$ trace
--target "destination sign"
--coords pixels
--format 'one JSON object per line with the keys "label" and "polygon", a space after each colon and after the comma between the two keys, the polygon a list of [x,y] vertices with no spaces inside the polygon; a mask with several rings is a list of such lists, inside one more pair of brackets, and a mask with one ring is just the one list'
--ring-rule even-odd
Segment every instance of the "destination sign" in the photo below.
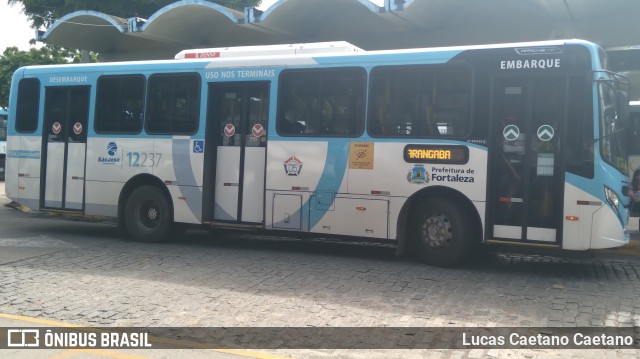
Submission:
{"label": "destination sign", "polygon": [[469,157],[469,151],[466,146],[454,145],[428,145],[410,144],[405,146],[404,153],[404,160],[409,163],[425,163],[448,164],[467,164]]}

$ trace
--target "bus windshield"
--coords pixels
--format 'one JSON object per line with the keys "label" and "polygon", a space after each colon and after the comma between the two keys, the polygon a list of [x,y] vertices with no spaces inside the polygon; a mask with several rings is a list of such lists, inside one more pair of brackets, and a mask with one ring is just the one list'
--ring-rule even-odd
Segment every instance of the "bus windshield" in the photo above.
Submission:
{"label": "bus windshield", "polygon": [[627,146],[625,126],[626,122],[624,115],[629,113],[624,109],[617,108],[616,91],[613,83],[608,81],[599,83],[600,131],[600,146],[602,158],[607,162],[623,173],[627,173]]}

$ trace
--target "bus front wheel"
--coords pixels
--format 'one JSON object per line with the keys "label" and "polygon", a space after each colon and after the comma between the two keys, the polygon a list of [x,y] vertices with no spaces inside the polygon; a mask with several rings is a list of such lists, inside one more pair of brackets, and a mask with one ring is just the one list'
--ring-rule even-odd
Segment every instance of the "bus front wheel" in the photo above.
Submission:
{"label": "bus front wheel", "polygon": [[145,242],[156,242],[168,240],[172,223],[172,217],[170,204],[164,193],[157,187],[149,185],[144,185],[134,190],[127,200],[124,209],[124,223],[127,234],[133,240]]}
{"label": "bus front wheel", "polygon": [[452,267],[462,262],[468,256],[472,246],[472,224],[468,212],[454,202],[443,198],[431,198],[419,203],[415,209],[411,221],[411,246],[418,257],[427,264],[442,267]]}

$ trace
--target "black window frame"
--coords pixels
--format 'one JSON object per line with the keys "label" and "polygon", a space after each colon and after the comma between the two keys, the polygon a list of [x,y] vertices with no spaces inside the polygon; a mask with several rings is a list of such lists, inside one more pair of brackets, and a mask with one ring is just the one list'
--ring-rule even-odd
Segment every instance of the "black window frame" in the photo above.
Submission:
{"label": "black window frame", "polygon": [[[565,171],[580,177],[591,179],[595,178],[595,153],[597,145],[594,139],[594,130],[593,121],[594,117],[593,106],[593,82],[589,75],[573,74],[569,73],[566,78],[567,84],[567,95],[565,101],[566,110],[565,127],[563,139],[564,147],[562,150],[564,161]],[[600,120],[598,117],[598,126],[600,126]]]}
{"label": "black window frame", "polygon": [[[196,134],[199,130],[200,126],[200,113],[202,89],[202,80],[200,75],[196,72],[180,72],[176,73],[156,73],[149,76],[147,80],[145,109],[144,128],[146,133],[152,135],[183,135],[187,136]],[[175,106],[176,96],[176,79],[190,77],[196,80],[195,87],[196,92],[193,97],[196,101],[194,108],[195,110],[194,120],[195,122],[195,126],[192,131],[158,131],[152,130],[153,119],[151,118],[151,113],[155,104],[151,98],[154,92],[153,83],[157,78],[168,78],[173,77],[172,96],[172,101]],[[174,119],[172,119],[171,126],[173,128]],[[186,107],[190,107],[188,103]],[[190,116],[188,112],[186,116]]]}
{"label": "black window frame", "polygon": [[[143,115],[146,113],[147,83],[147,78],[141,74],[116,74],[114,75],[103,75],[98,78],[96,82],[96,98],[94,108],[94,120],[93,126],[96,134],[120,134],[133,135],[140,134],[143,129],[145,120]],[[99,121],[98,111],[101,92],[101,81],[107,79],[115,79],[124,80],[129,78],[138,79],[142,79],[142,106],[140,116],[139,125],[137,131],[121,131],[119,128],[113,131],[103,130],[98,127]],[[121,100],[121,91],[118,94]]]}
{"label": "black window frame", "polygon": [[[471,137],[474,132],[475,112],[474,114],[476,81],[475,67],[469,64],[410,64],[406,65],[386,65],[373,67],[370,72],[369,76],[367,110],[367,134],[373,138],[421,139],[426,139],[465,140]],[[424,76],[425,73],[429,72],[434,75],[450,72],[464,71],[468,76],[468,85],[467,89],[468,99],[466,104],[467,120],[467,127],[465,133],[452,135],[444,134],[402,134],[398,133],[394,134],[383,134],[372,131],[372,123],[376,121],[372,117],[376,112],[373,106],[377,105],[373,97],[375,95],[373,87],[376,83],[375,75],[383,71],[388,71],[392,72],[398,70],[417,70],[420,75]]]}
{"label": "black window frame", "polygon": [[[40,101],[42,89],[40,80],[37,78],[32,77],[21,79],[18,84],[18,92],[16,110],[16,118],[14,127],[17,133],[24,133],[22,134],[35,133],[38,129],[39,125]],[[23,90],[22,86],[27,84],[27,82],[31,83],[32,81],[36,86],[37,90],[35,95],[35,107],[32,106],[33,103],[23,104],[26,94],[22,94]],[[25,123],[24,117],[26,112],[29,116],[27,124],[31,126],[27,128],[19,127]]]}
{"label": "black window frame", "polygon": [[[336,138],[355,138],[359,137],[364,133],[366,125],[366,112],[368,75],[365,68],[357,66],[342,67],[294,69],[288,69],[281,72],[278,81],[278,94],[276,124],[276,131],[280,137],[298,138],[313,137]],[[343,134],[337,133],[319,132],[307,133],[303,132],[299,133],[289,133],[283,132],[283,122],[285,118],[283,103],[287,98],[286,91],[290,90],[286,86],[286,81],[285,77],[299,74],[310,75],[314,75],[321,80],[325,81],[330,73],[343,72],[350,72],[360,77],[354,83],[360,82],[360,105],[351,109],[356,113],[352,116],[357,120],[347,124],[353,125],[354,130],[349,129],[347,133]],[[321,83],[320,93],[320,99],[325,97],[321,86],[325,83]],[[318,113],[322,111],[318,105]],[[336,79],[342,77],[332,77]]]}

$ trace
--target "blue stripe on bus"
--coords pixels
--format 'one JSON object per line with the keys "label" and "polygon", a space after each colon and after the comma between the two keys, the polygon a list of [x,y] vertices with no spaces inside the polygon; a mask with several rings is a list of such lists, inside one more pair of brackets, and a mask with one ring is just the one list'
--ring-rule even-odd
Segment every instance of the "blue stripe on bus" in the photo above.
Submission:
{"label": "blue stripe on bus", "polygon": [[[327,151],[324,169],[319,181],[315,189],[316,194],[319,191],[331,191],[335,193],[339,192],[340,186],[345,177],[348,160],[348,149],[349,143],[348,139],[332,139],[327,141]],[[322,218],[328,210],[324,210],[318,210],[310,211],[309,225],[309,229],[313,228]],[[310,208],[311,204],[311,196],[302,208]]]}
{"label": "blue stripe on bus", "polygon": [[202,223],[202,200],[203,196],[202,189],[198,186],[191,163],[190,157],[191,151],[191,139],[174,139],[172,142],[172,157],[174,173],[176,179],[179,185],[178,188],[181,194],[185,199],[187,206],[197,220]]}

